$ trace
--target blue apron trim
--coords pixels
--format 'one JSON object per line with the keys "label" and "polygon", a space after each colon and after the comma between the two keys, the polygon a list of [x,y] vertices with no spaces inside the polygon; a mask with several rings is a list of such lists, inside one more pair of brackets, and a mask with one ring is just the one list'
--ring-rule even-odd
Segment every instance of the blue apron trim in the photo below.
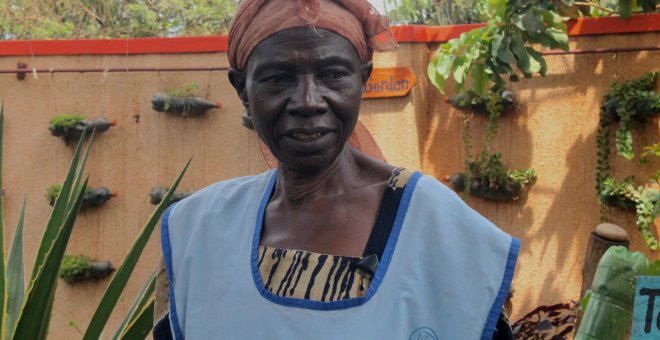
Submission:
{"label": "blue apron trim", "polygon": [[168,275],[169,289],[169,313],[171,328],[173,332],[174,339],[180,340],[184,340],[180,327],[176,310],[176,305],[175,303],[174,292],[173,269],[172,264],[171,247],[170,243],[168,221],[170,213],[175,204],[174,202],[165,212],[161,220],[161,241],[166,269]]}
{"label": "blue apron trim", "polygon": [[272,174],[264,194],[258,211],[255,230],[252,243],[251,262],[253,280],[258,291],[263,297],[277,304],[285,306],[316,310],[335,310],[344,309],[361,305],[370,300],[376,292],[385,275],[397,242],[417,181],[421,178],[422,174],[418,172],[413,173],[405,186],[404,191],[390,236],[385,249],[382,259],[370,286],[364,297],[346,299],[327,302],[288,297],[283,297],[276,295],[265,289],[258,266],[258,249],[266,207],[273,191],[277,176],[276,169]]}
{"label": "blue apron trim", "polygon": [[504,276],[497,296],[490,310],[481,338],[483,340],[491,340],[494,332],[503,306],[509,293],[514,273],[516,263],[520,247],[520,241],[512,236],[511,244],[505,268]]}

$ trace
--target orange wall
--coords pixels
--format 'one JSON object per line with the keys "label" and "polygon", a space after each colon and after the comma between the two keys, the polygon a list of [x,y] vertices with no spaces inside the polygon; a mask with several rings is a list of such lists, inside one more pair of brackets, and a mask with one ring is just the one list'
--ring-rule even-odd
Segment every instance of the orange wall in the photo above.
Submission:
{"label": "orange wall", "polygon": [[[106,186],[120,193],[105,206],[82,213],[74,230],[68,253],[82,253],[119,264],[136,234],[153,209],[147,197],[151,187],[170,184],[191,155],[195,159],[180,188],[197,189],[219,180],[261,172],[266,168],[253,132],[240,126],[242,108],[223,71],[187,72],[81,73],[28,74],[25,81],[18,81],[14,74],[0,74],[0,99],[5,105],[4,187],[7,235],[11,240],[23,197],[28,198],[25,238],[26,262],[30,265],[50,209],[44,197],[46,187],[63,179],[73,149],[47,132],[49,117],[64,112],[117,119],[119,125],[96,137],[88,169],[91,186]],[[660,66],[660,50],[618,53],[569,54],[548,56],[548,77],[525,80],[511,87],[521,102],[515,112],[502,118],[494,146],[509,167],[534,167],[540,177],[527,196],[514,203],[490,203],[472,197],[467,202],[506,231],[523,241],[515,282],[513,320],[538,305],[578,299],[581,280],[581,268],[588,236],[600,218],[594,191],[595,135],[600,101],[612,81],[633,78]],[[417,85],[407,97],[364,100],[361,118],[391,163],[416,169],[439,178],[463,169],[460,123],[456,112],[426,80],[426,67],[434,43],[403,43],[397,51],[375,54],[375,67],[410,66],[417,75]],[[40,69],[76,67],[189,67],[228,66],[224,52],[122,55],[54,55],[14,56],[0,53],[0,69],[13,69],[19,61]],[[57,339],[78,338],[71,321],[84,330],[108,280],[70,285],[60,280],[50,333]],[[199,85],[198,95],[223,102],[223,107],[197,119],[153,112],[149,103],[152,93],[194,82]],[[572,37],[570,46],[575,49],[656,46],[660,32],[647,33]],[[123,312],[157,263],[159,254],[156,232],[109,326],[117,326]],[[646,251],[634,227],[634,217],[614,212],[613,219],[627,229],[632,239],[632,249]],[[656,119],[635,138],[637,147],[659,141],[660,123]],[[615,173],[621,177],[631,171],[644,176],[660,166],[657,161],[639,170],[617,159]],[[476,148],[479,144],[486,122],[476,117],[473,126]]]}

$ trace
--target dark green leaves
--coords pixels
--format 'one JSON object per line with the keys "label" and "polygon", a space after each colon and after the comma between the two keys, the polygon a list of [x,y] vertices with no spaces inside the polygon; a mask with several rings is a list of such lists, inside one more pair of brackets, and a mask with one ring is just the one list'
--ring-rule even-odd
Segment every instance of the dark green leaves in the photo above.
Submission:
{"label": "dark green leaves", "polygon": [[532,32],[536,33],[541,32],[544,28],[544,18],[540,11],[531,7],[526,10],[522,12],[514,14],[512,18],[512,22],[520,29],[528,32]]}
{"label": "dark green leaves", "polygon": [[506,87],[506,80],[518,81],[520,73],[528,79],[535,74],[546,75],[547,65],[542,53],[530,45],[537,44],[547,48],[568,50],[568,37],[566,31],[565,18],[554,11],[547,9],[540,0],[517,0],[513,1],[489,1],[489,14],[491,18],[487,26],[462,34],[459,38],[453,39],[439,47],[436,56],[429,65],[428,74],[432,84],[444,93],[448,79],[454,77],[457,92],[462,92],[468,79],[472,79],[471,90],[483,95],[485,89]]}
{"label": "dark green leaves", "polygon": [[162,214],[169,205],[171,198],[189,166],[191,161],[188,162],[183,169],[162,200],[141,230],[121,264],[113,276],[88,326],[83,338],[85,340],[95,340],[99,338],[115,306],[135,267],[140,256],[146,245]]}
{"label": "dark green leaves", "polygon": [[619,0],[618,5],[618,10],[621,20],[625,20],[630,17],[631,14],[633,9],[634,4],[634,0]]}

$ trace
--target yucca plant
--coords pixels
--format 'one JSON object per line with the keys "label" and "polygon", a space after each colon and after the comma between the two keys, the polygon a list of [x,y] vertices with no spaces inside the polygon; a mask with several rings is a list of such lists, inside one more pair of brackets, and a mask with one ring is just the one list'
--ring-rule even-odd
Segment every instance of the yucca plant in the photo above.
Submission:
{"label": "yucca plant", "polygon": [[[84,131],[75,149],[68,172],[45,228],[30,276],[26,287],[22,244],[23,228],[26,206],[24,202],[9,253],[5,263],[3,204],[2,196],[0,194],[0,253],[3,257],[0,261],[0,308],[3,320],[0,324],[0,339],[46,339],[61,265],[67,245],[87,187],[87,180],[82,180],[86,162],[88,158],[93,137],[93,133],[83,154],[82,149],[87,131]],[[163,201],[155,210],[143,228],[111,280],[102,298],[84,335],[84,339],[98,339],[106,324],[148,240],[191,161],[189,161],[170,188]],[[153,309],[153,288],[155,284],[155,276],[153,275],[142,289],[119,328],[114,334],[113,339],[129,338],[133,339],[144,338],[151,328]],[[0,106],[0,192],[2,183],[2,150],[3,108]]]}

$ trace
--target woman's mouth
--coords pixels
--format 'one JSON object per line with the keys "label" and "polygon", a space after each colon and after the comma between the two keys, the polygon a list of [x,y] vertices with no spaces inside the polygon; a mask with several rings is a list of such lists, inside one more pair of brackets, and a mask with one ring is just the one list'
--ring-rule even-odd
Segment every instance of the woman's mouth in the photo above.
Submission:
{"label": "woman's mouth", "polygon": [[301,132],[296,132],[291,134],[292,137],[298,141],[305,142],[311,141],[316,139],[320,137],[326,133],[322,132],[307,133]]}

